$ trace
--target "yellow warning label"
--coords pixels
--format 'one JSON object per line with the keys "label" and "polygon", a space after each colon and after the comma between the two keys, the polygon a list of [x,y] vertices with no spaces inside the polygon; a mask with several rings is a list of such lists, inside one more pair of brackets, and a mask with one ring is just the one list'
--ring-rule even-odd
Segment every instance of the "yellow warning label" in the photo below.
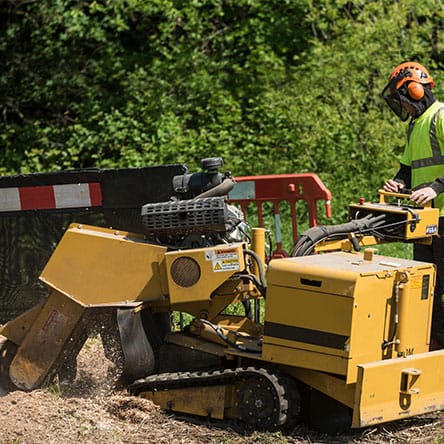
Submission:
{"label": "yellow warning label", "polygon": [[410,288],[415,289],[421,288],[422,286],[422,277],[421,275],[417,275],[415,276],[411,276],[409,280],[410,286]]}
{"label": "yellow warning label", "polygon": [[215,272],[230,271],[236,271],[240,269],[239,261],[237,257],[236,258],[226,259],[222,259],[214,260],[213,263],[213,271]]}

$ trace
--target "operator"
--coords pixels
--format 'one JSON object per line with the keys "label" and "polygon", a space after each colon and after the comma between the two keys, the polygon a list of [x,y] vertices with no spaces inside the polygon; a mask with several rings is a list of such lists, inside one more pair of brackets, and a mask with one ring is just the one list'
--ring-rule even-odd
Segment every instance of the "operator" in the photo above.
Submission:
{"label": "operator", "polygon": [[437,101],[434,97],[432,91],[434,84],[433,79],[425,67],[415,62],[405,62],[394,68],[390,75],[388,83],[381,94],[386,102],[399,118],[404,122],[410,117],[405,149],[400,161],[400,169],[393,179],[387,180],[384,185],[384,190],[391,192],[401,192],[405,189],[412,189],[410,199],[421,206],[432,200],[435,207],[440,209],[438,236],[433,236],[432,245],[414,244],[414,259],[435,264],[437,268],[437,276],[435,289],[431,333],[430,350],[444,348],[444,313],[442,300],[444,291],[444,104]]}

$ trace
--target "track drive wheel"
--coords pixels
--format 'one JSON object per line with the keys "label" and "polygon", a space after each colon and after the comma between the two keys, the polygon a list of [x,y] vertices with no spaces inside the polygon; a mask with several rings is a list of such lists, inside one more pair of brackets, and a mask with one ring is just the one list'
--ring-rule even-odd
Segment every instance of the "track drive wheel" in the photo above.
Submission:
{"label": "track drive wheel", "polygon": [[284,387],[279,381],[278,377],[274,374],[265,369],[248,368],[247,371],[242,373],[236,384],[237,406],[239,413],[239,419],[249,427],[260,430],[275,430],[284,424],[287,418],[288,401],[285,397],[285,391]]}
{"label": "track drive wheel", "polygon": [[12,361],[15,355],[17,350],[17,346],[12,342],[6,338],[0,335],[0,396],[5,396],[8,392],[18,389],[12,382],[9,375],[9,369]]}

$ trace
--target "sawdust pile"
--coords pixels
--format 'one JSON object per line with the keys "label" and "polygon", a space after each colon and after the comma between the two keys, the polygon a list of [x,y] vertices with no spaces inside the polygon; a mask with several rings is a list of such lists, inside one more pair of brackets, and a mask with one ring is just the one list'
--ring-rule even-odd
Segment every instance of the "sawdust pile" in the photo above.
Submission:
{"label": "sawdust pile", "polygon": [[235,429],[232,425],[170,415],[160,410],[148,400],[129,396],[124,390],[114,390],[109,380],[109,361],[105,360],[100,341],[89,339],[79,356],[76,381],[69,385],[55,384],[49,388],[28,393],[14,391],[0,398],[0,443],[28,444],[104,443],[114,444],[121,443],[146,444],[233,443],[245,444],[260,443],[377,443],[412,443],[437,442],[444,439],[444,414],[438,413],[334,437],[319,434],[303,426],[298,426],[291,434],[247,432],[241,429]]}

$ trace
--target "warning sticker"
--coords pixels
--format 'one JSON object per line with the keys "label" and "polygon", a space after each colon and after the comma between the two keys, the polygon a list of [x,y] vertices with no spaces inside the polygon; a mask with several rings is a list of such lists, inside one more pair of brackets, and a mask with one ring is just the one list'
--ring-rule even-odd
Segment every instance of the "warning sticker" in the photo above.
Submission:
{"label": "warning sticker", "polygon": [[216,272],[231,271],[235,271],[240,270],[239,258],[237,248],[232,250],[216,250],[212,252],[211,258],[206,259],[212,261],[213,271]]}
{"label": "warning sticker", "polygon": [[213,263],[213,271],[217,272],[224,271],[235,271],[240,269],[239,262],[237,259],[235,260],[214,260]]}
{"label": "warning sticker", "polygon": [[423,277],[420,275],[413,275],[415,276],[411,276],[409,280],[411,289],[415,289],[422,288],[422,283]]}
{"label": "warning sticker", "polygon": [[229,258],[236,257],[237,259],[238,255],[238,249],[236,248],[229,248],[227,249],[226,249],[209,250],[205,252],[205,259],[208,261],[212,261],[216,259],[222,259],[226,257]]}

